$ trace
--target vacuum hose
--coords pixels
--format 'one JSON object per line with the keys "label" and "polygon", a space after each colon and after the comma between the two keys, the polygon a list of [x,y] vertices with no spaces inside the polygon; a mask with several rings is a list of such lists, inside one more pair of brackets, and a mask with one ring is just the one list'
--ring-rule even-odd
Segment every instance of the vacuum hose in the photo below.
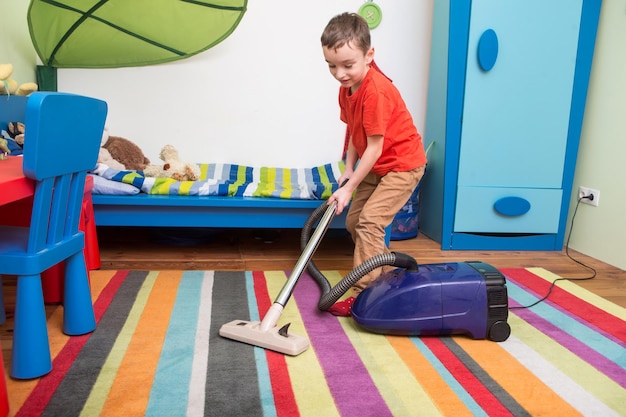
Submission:
{"label": "vacuum hose", "polygon": [[[326,278],[311,259],[307,268],[309,273],[319,285],[322,291],[322,295],[318,303],[318,308],[323,311],[327,310],[349,289],[364,276],[370,272],[383,266],[393,266],[403,268],[413,272],[418,271],[418,265],[416,260],[410,256],[402,253],[392,252],[377,255],[363,262],[346,275],[341,281],[331,288],[330,284]],[[301,234],[301,248],[305,248],[309,241],[315,226],[324,213],[329,207],[326,203],[322,203],[309,217],[305,222]]]}

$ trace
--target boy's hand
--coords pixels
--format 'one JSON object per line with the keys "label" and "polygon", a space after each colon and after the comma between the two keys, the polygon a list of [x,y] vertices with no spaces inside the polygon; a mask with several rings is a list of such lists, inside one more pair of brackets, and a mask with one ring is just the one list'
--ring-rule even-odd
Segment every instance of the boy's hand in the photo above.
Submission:
{"label": "boy's hand", "polygon": [[350,203],[352,195],[352,192],[345,188],[341,188],[336,191],[333,194],[328,200],[328,205],[332,204],[333,201],[336,202],[336,215],[342,214],[342,212]]}
{"label": "boy's hand", "polygon": [[[353,172],[347,169],[338,179],[339,189],[328,199],[327,204],[330,205],[333,201],[337,203],[336,211],[336,215],[340,214],[350,202],[352,197],[352,191],[348,191],[342,188],[347,183],[351,176]],[[343,190],[342,194],[337,193],[341,190]],[[344,200],[347,193],[347,202]]]}

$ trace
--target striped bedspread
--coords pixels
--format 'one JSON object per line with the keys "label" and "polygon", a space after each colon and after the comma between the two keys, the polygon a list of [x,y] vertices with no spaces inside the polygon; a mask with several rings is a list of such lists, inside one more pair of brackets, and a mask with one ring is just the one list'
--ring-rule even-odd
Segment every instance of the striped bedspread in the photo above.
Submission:
{"label": "striped bedspread", "polygon": [[221,196],[268,197],[290,199],[327,199],[337,187],[337,181],[346,166],[341,161],[310,168],[292,168],[256,167],[233,164],[225,164],[215,163],[199,164],[201,171],[201,178],[196,181],[177,181],[170,178],[157,178],[147,177],[140,171],[119,171],[102,164],[98,164],[92,173],[108,180],[132,185],[140,189],[143,193],[159,195]]}

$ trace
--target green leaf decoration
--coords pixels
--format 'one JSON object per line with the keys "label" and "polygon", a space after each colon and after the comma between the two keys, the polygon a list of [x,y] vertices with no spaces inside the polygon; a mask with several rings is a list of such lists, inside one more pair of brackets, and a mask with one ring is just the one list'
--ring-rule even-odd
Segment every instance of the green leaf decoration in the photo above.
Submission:
{"label": "green leaf decoration", "polygon": [[193,0],[31,0],[28,12],[28,24],[32,41],[38,55],[44,65],[59,68],[108,68],[150,65],[183,59],[206,50],[226,39],[237,27],[246,10],[247,0],[215,0],[211,1]]}

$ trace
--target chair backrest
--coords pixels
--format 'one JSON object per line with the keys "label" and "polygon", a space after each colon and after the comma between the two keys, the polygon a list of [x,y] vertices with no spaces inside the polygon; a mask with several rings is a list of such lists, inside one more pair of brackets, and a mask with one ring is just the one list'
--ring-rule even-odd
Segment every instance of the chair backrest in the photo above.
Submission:
{"label": "chair backrest", "polygon": [[33,253],[55,245],[77,235],[85,181],[87,171],[93,169],[96,164],[107,112],[107,103],[97,99],[71,94],[47,92],[35,92],[28,99],[26,106],[23,170],[26,176],[36,180],[36,185],[31,222],[28,251]]}
{"label": "chair backrest", "polygon": [[90,170],[94,168],[96,164],[107,112],[106,103],[98,99],[63,93],[35,92],[28,98],[24,123],[26,128],[23,169],[27,176],[39,180],[60,175]]}

